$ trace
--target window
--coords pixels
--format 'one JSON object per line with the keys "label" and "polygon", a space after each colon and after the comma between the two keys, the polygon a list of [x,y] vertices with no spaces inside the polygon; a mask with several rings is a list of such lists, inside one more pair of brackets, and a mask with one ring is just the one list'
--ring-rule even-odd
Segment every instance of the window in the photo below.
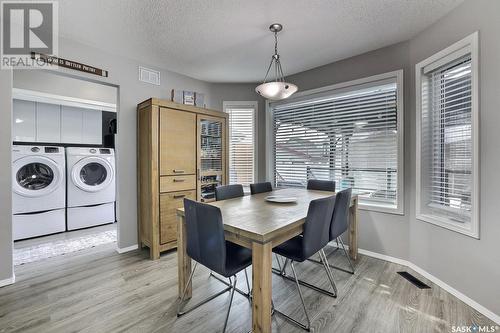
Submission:
{"label": "window", "polygon": [[402,213],[402,159],[402,70],[302,93],[294,99],[270,104],[273,148],[271,155],[272,166],[270,170],[276,187],[294,186],[304,187],[309,179],[335,180],[337,189],[351,188],[360,195],[360,202],[363,208],[391,212]]}
{"label": "window", "polygon": [[477,94],[477,33],[468,37],[416,65],[417,77],[417,115],[419,122],[417,132],[417,218],[453,230],[478,238],[477,198],[478,184],[478,162],[477,119],[478,115]]}
{"label": "window", "polygon": [[254,183],[255,177],[255,170],[256,166],[255,162],[256,148],[256,124],[257,102],[224,102],[223,110],[229,114],[229,183],[247,185]]}

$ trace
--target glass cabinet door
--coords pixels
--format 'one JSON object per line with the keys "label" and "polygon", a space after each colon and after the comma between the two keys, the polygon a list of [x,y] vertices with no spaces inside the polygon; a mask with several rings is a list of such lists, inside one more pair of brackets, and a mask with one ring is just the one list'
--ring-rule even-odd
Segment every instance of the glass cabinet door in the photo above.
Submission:
{"label": "glass cabinet door", "polygon": [[210,202],[215,200],[215,188],[219,185],[225,184],[225,125],[225,119],[211,116],[198,115],[198,166],[199,170],[198,181],[198,199],[203,202]]}

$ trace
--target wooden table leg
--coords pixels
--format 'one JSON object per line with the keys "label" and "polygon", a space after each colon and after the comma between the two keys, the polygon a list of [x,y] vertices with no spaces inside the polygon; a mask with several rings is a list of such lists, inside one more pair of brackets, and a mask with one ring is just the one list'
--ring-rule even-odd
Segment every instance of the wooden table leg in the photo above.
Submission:
{"label": "wooden table leg", "polygon": [[271,333],[271,310],[272,288],[272,273],[271,269],[272,259],[272,246],[270,242],[263,244],[253,242],[252,247],[252,276],[253,286],[252,323],[253,333]]}
{"label": "wooden table leg", "polygon": [[[178,215],[177,219],[178,221],[177,236],[177,244],[178,266],[178,290],[179,298],[181,297],[182,293],[188,282],[189,277],[191,273],[191,258],[187,255],[186,250],[186,230],[184,220],[184,216]],[[191,281],[186,291],[185,299],[188,299],[192,297],[192,282]]]}
{"label": "wooden table leg", "polygon": [[357,260],[358,252],[358,197],[353,198],[353,205],[349,209],[350,213],[349,216],[350,220],[349,225],[349,255],[353,260]]}

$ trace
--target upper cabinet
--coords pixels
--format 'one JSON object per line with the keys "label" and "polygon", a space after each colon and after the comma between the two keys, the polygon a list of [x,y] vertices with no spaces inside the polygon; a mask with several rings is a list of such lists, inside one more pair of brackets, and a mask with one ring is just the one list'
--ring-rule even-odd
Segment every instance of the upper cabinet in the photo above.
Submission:
{"label": "upper cabinet", "polygon": [[91,109],[38,102],[28,101],[15,99],[13,103],[13,141],[24,142],[58,143],[77,144],[85,144],[102,145],[102,111]]}
{"label": "upper cabinet", "polygon": [[169,175],[196,174],[196,114],[179,110],[160,107],[160,175]]}

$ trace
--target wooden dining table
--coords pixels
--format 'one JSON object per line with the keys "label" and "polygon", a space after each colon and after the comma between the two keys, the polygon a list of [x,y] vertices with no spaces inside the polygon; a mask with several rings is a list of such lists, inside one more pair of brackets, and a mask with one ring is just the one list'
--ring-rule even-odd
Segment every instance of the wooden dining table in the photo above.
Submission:
{"label": "wooden dining table", "polygon": [[[220,208],[223,220],[226,240],[243,246],[252,250],[252,285],[253,291],[252,314],[252,331],[256,333],[271,332],[272,264],[272,248],[302,233],[305,219],[310,201],[335,194],[331,192],[295,188],[286,188],[264,193],[209,203]],[[191,259],[186,252],[186,232],[184,214],[184,209],[180,207],[177,211],[178,221],[178,283],[179,297],[186,286],[191,272]],[[358,240],[358,195],[353,193],[350,206],[349,241],[349,254],[353,260],[357,260]],[[277,195],[297,198],[296,202],[290,203],[275,203],[266,201],[265,198],[271,195]],[[187,285],[186,300],[192,296],[192,285]]]}

